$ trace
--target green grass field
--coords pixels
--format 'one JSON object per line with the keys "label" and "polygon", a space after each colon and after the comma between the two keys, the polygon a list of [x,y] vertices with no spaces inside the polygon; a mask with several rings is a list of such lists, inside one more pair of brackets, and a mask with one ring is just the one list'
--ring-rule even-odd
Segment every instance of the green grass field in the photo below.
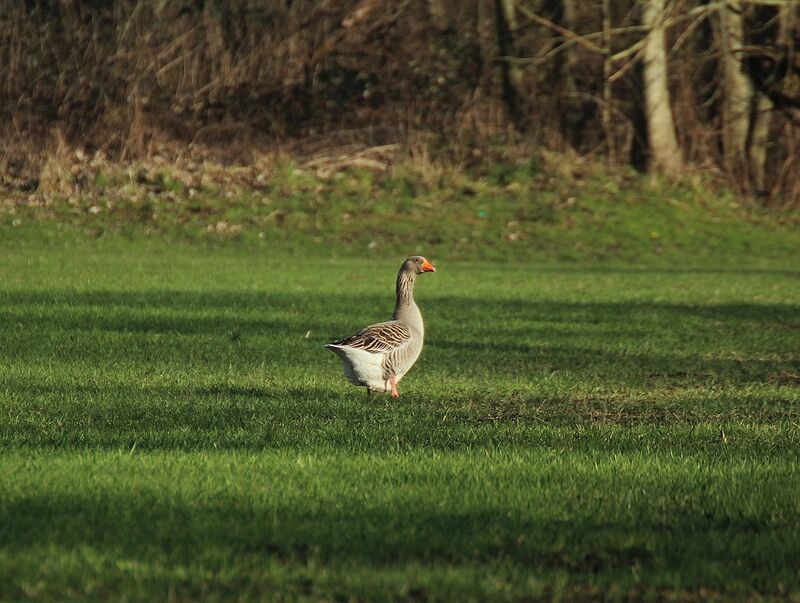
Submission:
{"label": "green grass field", "polygon": [[427,346],[419,363],[400,384],[401,400],[366,395],[344,381],[337,358],[320,345],[390,314],[395,276],[403,256],[353,259],[273,255],[263,247],[113,239],[77,242],[6,237],[0,245],[0,600],[244,601],[257,599],[368,600],[784,599],[800,600],[800,274],[796,268],[635,268],[533,263],[451,261],[429,253],[439,272],[420,278],[416,294],[427,323]]}

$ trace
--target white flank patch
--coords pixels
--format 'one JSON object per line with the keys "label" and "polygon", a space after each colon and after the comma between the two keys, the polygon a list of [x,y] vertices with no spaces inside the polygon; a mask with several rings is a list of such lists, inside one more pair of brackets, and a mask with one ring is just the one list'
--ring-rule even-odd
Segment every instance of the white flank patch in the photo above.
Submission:
{"label": "white flank patch", "polygon": [[381,365],[383,355],[342,346],[328,345],[327,347],[337,354],[341,359],[345,375],[350,382],[356,385],[365,385],[374,391],[386,391],[386,384],[383,378],[383,371]]}

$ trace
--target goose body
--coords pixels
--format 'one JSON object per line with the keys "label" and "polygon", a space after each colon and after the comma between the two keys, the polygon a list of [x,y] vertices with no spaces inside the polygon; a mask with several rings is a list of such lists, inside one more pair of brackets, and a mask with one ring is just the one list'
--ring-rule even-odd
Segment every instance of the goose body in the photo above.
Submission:
{"label": "goose body", "polygon": [[397,277],[396,300],[395,310],[390,320],[368,326],[355,334],[325,346],[340,357],[346,378],[355,385],[367,387],[368,391],[385,392],[390,391],[393,397],[398,397],[397,383],[415,363],[422,351],[424,336],[424,326],[421,314],[413,298],[413,289],[417,275],[426,272],[435,272],[433,265],[421,256],[412,256],[403,263]]}

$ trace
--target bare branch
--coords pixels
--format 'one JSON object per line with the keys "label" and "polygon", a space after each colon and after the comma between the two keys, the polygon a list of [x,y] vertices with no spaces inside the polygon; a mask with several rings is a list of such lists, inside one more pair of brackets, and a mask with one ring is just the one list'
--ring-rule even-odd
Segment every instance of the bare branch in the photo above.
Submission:
{"label": "bare branch", "polygon": [[[501,60],[520,65],[537,64],[545,62],[548,58],[577,44],[594,53],[609,56],[610,61],[621,61],[632,55],[636,55],[633,60],[637,60],[641,55],[641,51],[645,44],[646,38],[641,39],[630,46],[613,54],[608,39],[613,36],[619,34],[638,32],[648,32],[649,28],[644,25],[629,26],[611,29],[608,38],[604,37],[604,31],[582,35],[565,28],[537,14],[520,2],[517,5],[520,11],[531,20],[563,36],[566,40],[561,44],[536,57],[497,57]],[[725,0],[720,0],[708,4],[695,7],[678,16],[664,20],[663,27],[669,28],[689,19],[695,18],[689,29],[694,29],[709,13],[726,6]],[[619,78],[630,67],[626,65],[612,77]],[[597,38],[603,38],[605,46],[600,46],[591,41]],[[676,48],[685,40],[684,35],[672,49]]]}
{"label": "bare branch", "polygon": [[595,44],[584,37],[540,16],[532,11],[521,2],[518,2],[518,9],[530,19],[539,24],[565,37],[573,40],[585,48],[593,52],[600,54],[606,54],[607,50]]}
{"label": "bare branch", "polygon": [[632,54],[638,53],[644,46],[646,42],[646,36],[627,48],[614,54],[609,57],[611,61],[619,61],[624,59]]}

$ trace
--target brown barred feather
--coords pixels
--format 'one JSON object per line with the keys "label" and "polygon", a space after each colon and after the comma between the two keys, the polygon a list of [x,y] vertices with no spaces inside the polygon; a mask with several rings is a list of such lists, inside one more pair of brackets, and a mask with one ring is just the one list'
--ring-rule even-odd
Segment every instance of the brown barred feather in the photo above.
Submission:
{"label": "brown barred feather", "polygon": [[393,320],[366,327],[354,335],[335,342],[334,345],[345,346],[374,353],[388,353],[401,347],[411,339],[411,332],[407,324]]}

